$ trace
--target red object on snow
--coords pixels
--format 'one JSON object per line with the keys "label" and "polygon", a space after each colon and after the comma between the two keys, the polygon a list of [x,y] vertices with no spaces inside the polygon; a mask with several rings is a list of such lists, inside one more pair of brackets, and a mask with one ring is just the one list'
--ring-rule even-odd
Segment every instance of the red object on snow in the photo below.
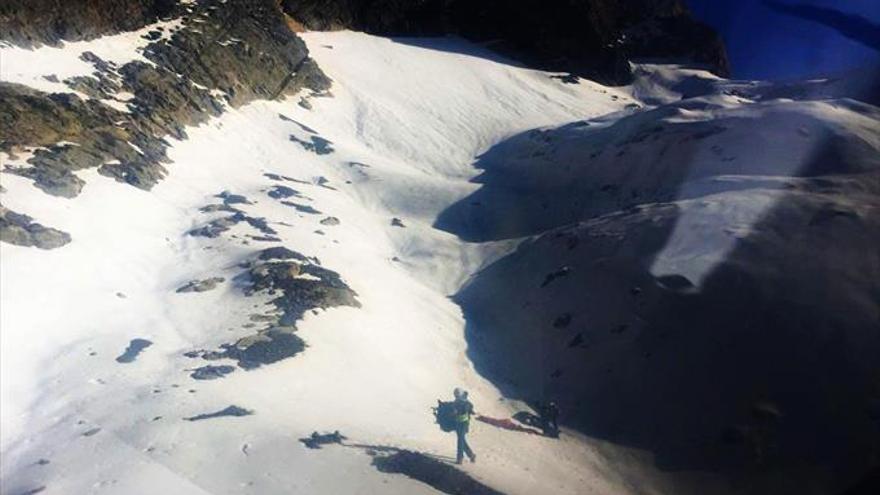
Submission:
{"label": "red object on snow", "polygon": [[504,429],[523,432],[533,434],[542,435],[542,432],[535,429],[524,427],[510,419],[506,418],[495,418],[479,415],[475,417],[479,421]]}

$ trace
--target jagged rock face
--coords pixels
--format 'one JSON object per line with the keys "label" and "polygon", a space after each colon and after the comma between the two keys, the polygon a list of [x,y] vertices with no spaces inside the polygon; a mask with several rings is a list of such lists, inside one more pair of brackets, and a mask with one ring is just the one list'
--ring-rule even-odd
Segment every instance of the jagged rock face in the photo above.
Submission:
{"label": "jagged rock face", "polygon": [[310,29],[350,28],[378,34],[402,36],[433,35],[456,33],[474,41],[490,42],[493,49],[536,67],[549,70],[566,71],[605,83],[626,83],[632,80],[628,60],[641,57],[663,57],[704,64],[719,75],[728,75],[729,69],[723,44],[717,34],[692,18],[681,0],[581,0],[577,1],[545,0],[283,0],[282,5],[286,12]]}
{"label": "jagged rock face", "polygon": [[[95,66],[94,74],[65,80],[68,86],[91,97],[85,101],[73,94],[45,94],[20,85],[0,83],[0,151],[11,152],[23,147],[41,147],[28,162],[31,166],[6,170],[33,179],[36,186],[53,195],[75,197],[85,184],[74,174],[76,170],[98,167],[102,174],[144,189],[154,186],[167,173],[161,164],[166,161],[167,135],[182,139],[186,137],[185,126],[198,124],[221,113],[225,105],[238,106],[257,99],[271,99],[296,93],[305,86],[316,92],[326,90],[330,83],[309,57],[304,43],[289,30],[279,9],[271,0],[251,1],[201,1],[187,10],[177,10],[183,25],[168,39],[159,39],[144,48],[144,56],[152,62],[132,61],[120,66],[86,51],[79,57]],[[100,100],[113,100],[122,92],[134,95],[125,102],[129,112],[122,112],[104,104]],[[151,12],[170,12],[160,2],[126,3]],[[5,40],[13,42],[21,41],[20,36],[4,27]],[[16,11],[21,16],[32,14],[34,6]],[[52,31],[58,38],[67,37],[68,30]],[[33,20],[28,26],[41,27],[41,21]],[[101,34],[98,28],[85,34]],[[131,28],[128,23],[113,28]],[[99,22],[86,14],[83,19]]]}
{"label": "jagged rock face", "polygon": [[56,45],[63,40],[72,41],[91,39],[102,35],[137,29],[174,13],[178,2],[170,0],[9,0],[0,5],[0,38],[21,46],[38,46],[43,44]]}

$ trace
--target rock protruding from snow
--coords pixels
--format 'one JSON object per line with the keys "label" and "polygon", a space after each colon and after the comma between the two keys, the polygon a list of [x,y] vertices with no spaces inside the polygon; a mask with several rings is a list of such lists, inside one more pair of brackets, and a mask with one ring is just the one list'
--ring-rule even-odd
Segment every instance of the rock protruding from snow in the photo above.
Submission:
{"label": "rock protruding from snow", "polygon": [[200,292],[206,292],[215,289],[217,285],[225,281],[225,278],[221,277],[213,277],[203,280],[195,280],[188,282],[176,290],[177,293]]}
{"label": "rock protruding from snow", "polygon": [[116,361],[120,363],[131,363],[135,361],[142,351],[154,344],[149,340],[140,338],[136,338],[131,340],[124,352],[116,358]]}
{"label": "rock protruding from snow", "polygon": [[[343,306],[360,307],[356,293],[345,284],[337,273],[320,266],[317,259],[308,257],[284,247],[273,247],[260,252],[255,259],[247,264],[247,271],[240,277],[250,284],[245,290],[245,295],[266,294],[275,297],[269,302],[276,308],[273,312],[251,315],[251,320],[265,323],[266,327],[231,344],[224,344],[218,351],[194,351],[186,354],[190,357],[199,357],[211,361],[227,359],[234,360],[241,369],[251,369],[274,363],[293,356],[305,349],[306,344],[296,333],[296,324],[309,310],[326,309]],[[211,379],[220,378],[234,370],[228,366],[206,366],[196,370],[191,376],[196,379]]]}
{"label": "rock protruding from snow", "polygon": [[70,242],[71,238],[69,234],[53,228],[47,227],[33,221],[31,217],[10,210],[0,205],[0,241],[22,246],[35,247],[42,249],[52,249],[60,247]]}

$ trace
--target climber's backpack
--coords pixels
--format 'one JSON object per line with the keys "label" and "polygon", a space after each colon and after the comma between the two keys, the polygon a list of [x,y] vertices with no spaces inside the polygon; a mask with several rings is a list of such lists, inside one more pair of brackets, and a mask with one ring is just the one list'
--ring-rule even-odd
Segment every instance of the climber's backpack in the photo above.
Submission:
{"label": "climber's backpack", "polygon": [[437,406],[432,409],[434,413],[436,422],[444,432],[450,432],[455,431],[457,422],[456,421],[456,408],[453,401],[443,402],[445,401],[438,400]]}

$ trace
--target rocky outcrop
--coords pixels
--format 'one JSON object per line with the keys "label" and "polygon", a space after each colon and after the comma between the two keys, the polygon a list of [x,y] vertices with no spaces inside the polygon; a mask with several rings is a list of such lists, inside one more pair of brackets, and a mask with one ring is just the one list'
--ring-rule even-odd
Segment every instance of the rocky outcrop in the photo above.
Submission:
{"label": "rocky outcrop", "polygon": [[178,2],[174,0],[8,0],[0,4],[0,38],[21,46],[32,47],[44,44],[57,45],[63,40],[74,41],[91,39],[107,34],[135,30],[163,18],[173,15],[178,9]]}
{"label": "rocky outcrop", "polygon": [[729,68],[722,42],[716,32],[691,17],[682,0],[360,0],[283,0],[282,5],[286,12],[310,29],[319,30],[349,28],[377,34],[396,36],[420,36],[453,33],[478,42],[487,42],[495,50],[542,69],[569,72],[605,83],[624,84],[632,80],[628,60],[641,57],[659,57],[703,64],[720,75],[727,75]]}
{"label": "rocky outcrop", "polygon": [[[296,333],[296,323],[303,318],[306,312],[343,306],[360,307],[356,293],[334,272],[321,266],[320,261],[284,247],[279,246],[262,250],[254,260],[244,264],[246,271],[239,279],[248,284],[244,295],[251,296],[258,294],[274,296],[270,303],[276,310],[269,313],[251,315],[252,320],[265,322],[265,328],[214,351],[195,351],[187,353],[188,357],[205,359],[211,361],[231,359],[242,369],[252,369],[292,357],[305,349],[305,343]],[[229,367],[206,366],[196,370],[192,377],[199,379],[218,379],[234,370]]]}
{"label": "rocky outcrop", "polygon": [[31,217],[12,211],[0,205],[0,241],[22,246],[44,249],[52,249],[60,247],[70,242],[71,238],[69,234],[53,228],[46,227],[33,221]]}
{"label": "rocky outcrop", "polygon": [[[328,89],[330,82],[309,57],[304,43],[289,30],[282,14],[271,0],[201,1],[180,14],[182,25],[169,39],[160,39],[148,45],[142,54],[153,63],[133,61],[120,66],[86,51],[80,57],[94,66],[94,74],[65,80],[68,86],[92,97],[86,101],[74,94],[45,94],[20,85],[0,82],[0,150],[9,153],[25,147],[38,147],[27,167],[13,167],[6,171],[33,179],[36,186],[48,193],[65,197],[76,197],[85,183],[75,175],[76,170],[98,167],[102,174],[143,189],[149,189],[164,177],[167,143],[163,137],[186,138],[186,126],[195,125],[220,114],[227,105],[238,106],[257,99],[272,99],[296,93],[305,87],[318,92]],[[114,109],[101,101],[115,99],[122,92],[133,96],[125,100],[127,112]]]}

